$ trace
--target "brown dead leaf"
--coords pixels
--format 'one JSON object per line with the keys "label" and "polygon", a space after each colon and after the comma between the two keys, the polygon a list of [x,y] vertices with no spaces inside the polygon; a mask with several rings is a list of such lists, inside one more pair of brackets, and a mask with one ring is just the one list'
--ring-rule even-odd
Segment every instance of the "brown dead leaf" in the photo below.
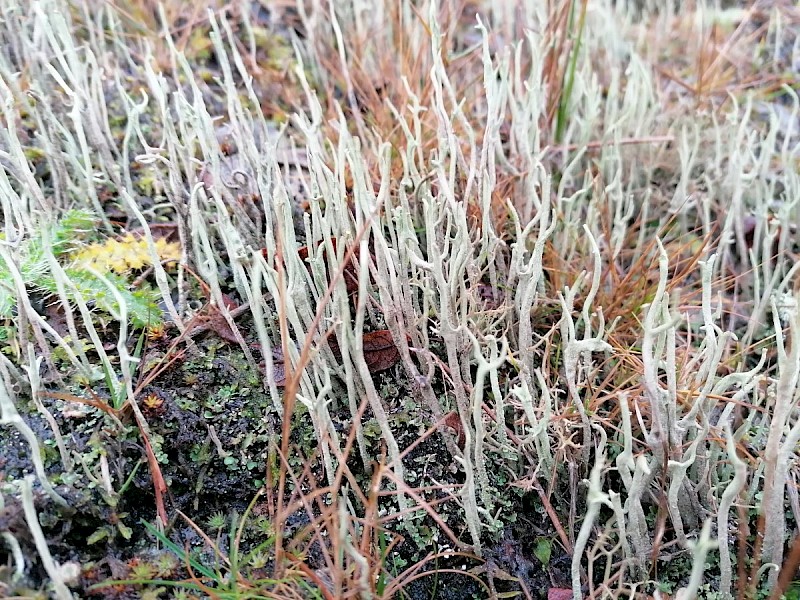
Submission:
{"label": "brown dead leaf", "polygon": [[45,316],[49,325],[61,336],[65,336],[69,335],[69,330],[66,319],[66,313],[64,307],[60,302],[53,301],[51,302],[45,302],[44,305],[43,316]]}
{"label": "brown dead leaf", "polygon": [[[342,277],[344,278],[346,288],[348,295],[354,295],[358,290],[358,274],[354,263],[351,257],[344,268]],[[303,246],[297,251],[301,259],[306,265],[306,267],[311,273],[311,267],[306,260],[309,258],[309,251],[307,246]],[[337,240],[331,237],[330,241],[335,253],[337,250]],[[326,265],[328,264],[327,250],[323,248],[323,259]],[[320,241],[317,245],[318,246],[324,242]]]}
{"label": "brown dead leaf", "polygon": [[[207,321],[208,328],[224,340],[232,344],[237,344],[238,341],[226,318],[217,306],[210,304],[207,306],[205,318]],[[223,295],[223,301],[228,311],[236,309],[240,304],[227,295]]]}
{"label": "brown dead leaf", "polygon": [[466,437],[460,416],[457,411],[452,411],[447,414],[444,420],[444,425],[452,429],[454,434],[457,436],[457,445],[463,450],[465,447]]}
{"label": "brown dead leaf", "polygon": [[282,359],[280,360],[273,360],[273,378],[277,387],[285,387],[286,383],[285,363]]}
{"label": "brown dead leaf", "polygon": [[[388,369],[398,362],[400,357],[399,351],[394,343],[389,329],[363,333],[363,349],[365,361],[371,373],[375,373]],[[331,337],[328,341],[332,352],[337,361],[341,361],[341,352],[335,339]]]}
{"label": "brown dead leaf", "polygon": [[[286,377],[285,364],[282,349],[277,347],[272,349],[273,377],[273,381],[277,387],[285,387],[286,383]],[[261,344],[255,343],[250,347],[262,351]],[[266,364],[263,360],[259,366],[264,370]]]}
{"label": "brown dead leaf", "polygon": [[393,341],[391,334],[389,330],[381,330],[363,334],[363,344],[364,358],[371,373],[375,373],[388,369],[398,362],[400,358],[400,353]]}
{"label": "brown dead leaf", "polygon": [[[395,345],[389,329],[363,333],[363,343],[364,357],[370,373],[375,373],[389,369],[399,361],[400,357],[399,351]],[[273,352],[273,368],[274,374],[273,378],[276,386],[283,388],[286,384],[285,364],[282,353],[276,348]],[[341,352],[335,339],[329,338],[328,342],[335,359],[341,362]]]}
{"label": "brown dead leaf", "polygon": [[[353,296],[358,290],[358,274],[355,263],[351,258],[347,263],[342,274],[348,295]],[[303,246],[298,249],[298,255],[305,265],[307,270],[311,273],[311,266],[307,261],[310,255],[308,246]],[[323,248],[323,259],[327,268],[328,263],[327,250]],[[331,237],[330,241],[335,253],[337,248],[337,240]],[[266,249],[262,249],[262,254],[266,259],[267,255]],[[318,246],[324,243],[321,240],[317,245]],[[328,281],[330,281],[330,272],[328,275]]]}

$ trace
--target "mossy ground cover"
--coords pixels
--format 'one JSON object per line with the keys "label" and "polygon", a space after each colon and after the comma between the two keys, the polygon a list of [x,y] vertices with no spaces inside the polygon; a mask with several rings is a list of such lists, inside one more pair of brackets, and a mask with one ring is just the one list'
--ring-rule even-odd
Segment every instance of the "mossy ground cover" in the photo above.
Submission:
{"label": "mossy ground cover", "polygon": [[795,597],[800,556],[798,481],[800,321],[797,299],[800,15],[790,3],[758,1],[748,7],[624,2],[183,2],[38,0],[0,5],[0,90],[5,128],[0,136],[0,534],[0,596],[132,598],[742,598]]}

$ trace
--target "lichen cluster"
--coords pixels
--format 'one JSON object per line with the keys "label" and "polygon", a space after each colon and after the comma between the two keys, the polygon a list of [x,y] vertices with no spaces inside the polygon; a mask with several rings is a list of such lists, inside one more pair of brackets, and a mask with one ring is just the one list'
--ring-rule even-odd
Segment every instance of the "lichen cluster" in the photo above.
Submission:
{"label": "lichen cluster", "polygon": [[344,2],[208,4],[209,10],[83,0],[5,1],[0,8],[0,94],[4,126],[0,132],[0,527],[7,566],[0,566],[0,594],[131,594],[228,597],[440,597],[446,587],[479,597],[544,596],[548,587],[571,588],[574,598],[673,593],[675,598],[752,596],[789,591],[797,567],[800,317],[797,305],[798,115],[799,16],[793,7],[758,2],[745,11],[700,5],[683,15],[669,2]]}

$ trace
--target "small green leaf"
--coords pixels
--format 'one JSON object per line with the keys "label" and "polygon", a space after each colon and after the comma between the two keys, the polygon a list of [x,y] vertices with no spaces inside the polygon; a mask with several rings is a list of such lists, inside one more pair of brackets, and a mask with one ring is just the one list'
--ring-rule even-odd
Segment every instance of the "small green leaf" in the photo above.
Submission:
{"label": "small green leaf", "polygon": [[130,540],[132,536],[132,529],[120,521],[117,524],[117,528],[121,536],[126,540]]}
{"label": "small green leaf", "polygon": [[545,566],[548,566],[550,561],[552,550],[552,546],[551,541],[547,538],[541,537],[536,539],[536,545],[534,549],[534,554],[539,561]]}
{"label": "small green leaf", "polygon": [[794,582],[784,595],[785,600],[800,600],[800,583]]}
{"label": "small green leaf", "polygon": [[92,534],[87,538],[87,544],[91,545],[96,543],[102,540],[110,537],[110,531],[105,527],[101,527]]}
{"label": "small green leaf", "polygon": [[226,520],[226,516],[220,510],[211,516],[207,521],[208,528],[217,530],[221,529],[225,526]]}

